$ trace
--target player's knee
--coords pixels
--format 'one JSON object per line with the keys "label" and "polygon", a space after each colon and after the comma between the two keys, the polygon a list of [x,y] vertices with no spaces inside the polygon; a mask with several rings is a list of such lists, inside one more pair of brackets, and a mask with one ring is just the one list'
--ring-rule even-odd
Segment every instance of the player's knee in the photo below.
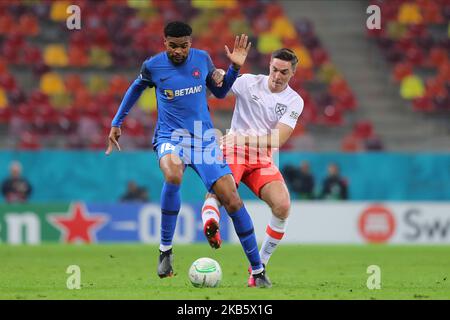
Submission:
{"label": "player's knee", "polygon": [[289,199],[287,199],[277,202],[277,204],[273,206],[272,210],[274,215],[278,218],[284,220],[288,218],[290,211],[291,204]]}
{"label": "player's knee", "polygon": [[221,200],[222,203],[228,213],[233,213],[239,210],[243,205],[243,203],[241,199],[238,195],[239,194],[235,193],[227,197],[224,198],[226,199]]}
{"label": "player's knee", "polygon": [[165,181],[171,184],[180,185],[182,180],[182,172],[178,172],[177,170],[172,170],[174,171],[166,172],[164,173]]}

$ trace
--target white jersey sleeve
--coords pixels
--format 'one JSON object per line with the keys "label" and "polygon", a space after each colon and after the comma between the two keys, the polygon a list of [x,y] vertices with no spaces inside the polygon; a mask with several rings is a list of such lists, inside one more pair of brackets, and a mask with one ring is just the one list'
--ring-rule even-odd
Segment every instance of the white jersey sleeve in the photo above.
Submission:
{"label": "white jersey sleeve", "polygon": [[302,98],[298,95],[296,95],[296,97],[290,101],[289,106],[288,104],[287,110],[280,119],[279,122],[285,124],[289,126],[293,129],[295,129],[297,121],[303,110],[304,106],[304,102]]}

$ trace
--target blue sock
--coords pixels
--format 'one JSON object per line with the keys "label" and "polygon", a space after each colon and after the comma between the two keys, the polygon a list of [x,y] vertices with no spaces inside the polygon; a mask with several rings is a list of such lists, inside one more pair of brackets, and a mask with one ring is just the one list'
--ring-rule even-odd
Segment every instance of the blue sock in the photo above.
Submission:
{"label": "blue sock", "polygon": [[180,187],[181,186],[165,182],[162,189],[161,196],[161,210],[162,214],[161,219],[161,244],[167,246],[172,244],[172,242],[176,226],[177,218],[180,209],[181,203],[180,191]]}
{"label": "blue sock", "polygon": [[240,209],[233,213],[228,213],[233,222],[235,230],[239,238],[239,239],[253,270],[257,270],[263,268],[260,257],[257,244],[252,221],[244,205]]}

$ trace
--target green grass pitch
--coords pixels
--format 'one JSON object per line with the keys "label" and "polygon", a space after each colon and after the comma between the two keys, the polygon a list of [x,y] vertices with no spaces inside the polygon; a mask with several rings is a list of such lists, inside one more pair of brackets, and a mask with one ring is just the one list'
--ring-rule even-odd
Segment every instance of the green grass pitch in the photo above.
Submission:
{"label": "green grass pitch", "polygon": [[[212,250],[207,244],[174,245],[174,267],[176,276],[160,280],[156,273],[158,249],[156,245],[133,244],[87,245],[69,245],[47,244],[37,246],[16,246],[0,245],[0,299],[195,299],[219,299],[223,300],[256,299],[266,300],[279,299],[287,300],[294,299],[450,299],[450,246],[391,246],[373,245],[333,246],[311,245],[280,245],[268,265],[268,274],[274,284],[272,289],[247,288],[247,262],[240,245],[224,244],[220,250]],[[196,259],[203,256],[215,259],[222,265],[223,279],[219,288],[195,288],[190,284],[187,274],[191,263]],[[66,283],[69,276],[66,272],[69,265],[78,265],[81,270],[81,290],[67,290]],[[366,285],[369,275],[366,268],[371,265],[378,265],[381,269],[381,289],[369,290]]]}

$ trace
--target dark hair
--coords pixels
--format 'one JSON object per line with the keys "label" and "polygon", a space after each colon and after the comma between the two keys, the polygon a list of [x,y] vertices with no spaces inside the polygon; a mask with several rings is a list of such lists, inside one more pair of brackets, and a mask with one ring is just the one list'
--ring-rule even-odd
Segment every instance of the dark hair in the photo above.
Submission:
{"label": "dark hair", "polygon": [[298,63],[298,59],[294,52],[290,49],[286,48],[281,48],[283,49],[279,49],[273,52],[271,56],[272,59],[276,58],[281,60],[291,62],[292,67],[293,67]]}
{"label": "dark hair", "polygon": [[174,21],[167,24],[164,29],[164,36],[166,37],[170,36],[171,37],[180,37],[191,36],[192,32],[192,28],[187,24],[183,22],[178,21]]}

